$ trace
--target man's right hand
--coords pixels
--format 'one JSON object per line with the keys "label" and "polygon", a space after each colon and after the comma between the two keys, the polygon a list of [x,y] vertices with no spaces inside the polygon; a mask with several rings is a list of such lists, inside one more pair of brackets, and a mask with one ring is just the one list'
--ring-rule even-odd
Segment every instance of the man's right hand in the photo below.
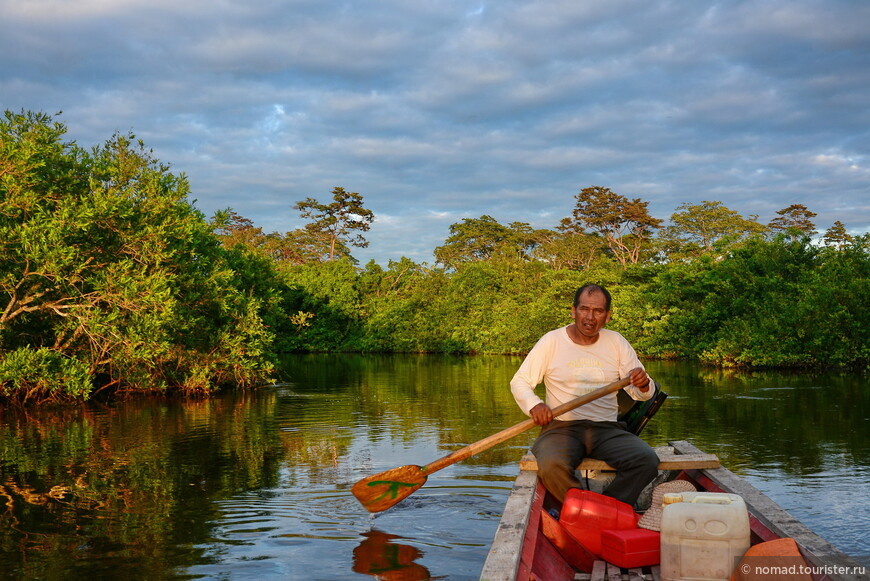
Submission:
{"label": "man's right hand", "polygon": [[539,403],[530,410],[530,415],[536,425],[543,426],[550,423],[553,419],[552,410],[544,403]]}

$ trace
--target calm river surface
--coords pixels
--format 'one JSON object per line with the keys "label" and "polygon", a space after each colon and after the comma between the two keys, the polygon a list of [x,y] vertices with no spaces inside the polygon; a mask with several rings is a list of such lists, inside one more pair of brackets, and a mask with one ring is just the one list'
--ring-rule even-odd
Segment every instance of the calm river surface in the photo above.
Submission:
{"label": "calm river surface", "polygon": [[[535,435],[532,431],[430,476],[426,485],[394,508],[372,516],[351,496],[350,487],[361,478],[405,464],[422,465],[525,419],[512,400],[507,383],[522,359],[515,357],[303,355],[286,358],[286,383],[245,393],[226,393],[212,399],[181,402],[150,398],[80,407],[0,410],[0,576],[4,579],[75,579],[366,580],[477,579],[521,458]],[[652,446],[683,438],[712,453],[824,537],[866,564],[870,521],[870,388],[866,377],[844,374],[729,373],[685,364],[651,362],[647,367],[671,397],[643,434]]]}

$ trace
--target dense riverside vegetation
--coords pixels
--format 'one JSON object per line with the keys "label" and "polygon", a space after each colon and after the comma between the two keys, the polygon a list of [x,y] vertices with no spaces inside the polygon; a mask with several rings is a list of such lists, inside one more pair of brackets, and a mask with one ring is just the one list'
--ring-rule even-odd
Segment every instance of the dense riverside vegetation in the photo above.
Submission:
{"label": "dense riverside vegetation", "polygon": [[0,124],[0,394],[19,401],[85,399],[100,391],[176,391],[189,394],[206,393],[223,386],[249,386],[271,380],[277,355],[289,351],[524,353],[543,332],[568,322],[571,295],[579,285],[592,281],[609,286],[614,296],[614,317],[610,327],[625,334],[646,357],[696,359],[713,365],[759,367],[867,367],[870,362],[870,315],[865,307],[870,293],[870,235],[850,235],[839,220],[819,237],[809,209],[796,203],[765,226],[716,202],[680,205],[667,225],[649,215],[646,203],[594,185],[577,193],[575,210],[550,231],[517,221],[504,226],[489,215],[454,223],[432,266],[405,258],[359,267],[349,249],[368,245],[362,234],[375,219],[360,194],[335,187],[330,204],[309,198],[294,205],[310,223],[286,234],[267,233],[228,208],[208,220],[194,207],[185,175],[175,175],[132,135],[116,135],[90,151],[64,140],[66,127],[44,113],[6,113]]}
{"label": "dense riverside vegetation", "polygon": [[187,200],[188,184],[184,176],[173,175],[133,135],[115,135],[104,144],[89,151],[62,140],[66,128],[42,113],[7,114],[0,124],[0,340],[0,384],[3,394],[21,400],[86,398],[98,389],[149,390],[177,389],[193,394],[224,385],[251,385],[265,380],[271,370],[268,354],[273,338],[266,324],[280,305],[269,303],[269,290],[251,292],[261,281],[262,262],[238,250],[224,250],[205,219]]}

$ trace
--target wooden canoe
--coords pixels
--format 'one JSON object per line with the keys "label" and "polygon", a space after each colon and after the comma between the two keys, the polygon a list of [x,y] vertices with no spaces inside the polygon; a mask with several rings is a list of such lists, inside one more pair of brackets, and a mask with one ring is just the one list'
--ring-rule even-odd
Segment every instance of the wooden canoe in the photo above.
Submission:
{"label": "wooden canoe", "polygon": [[[521,463],[520,472],[508,500],[480,577],[481,581],[639,581],[661,581],[659,566],[625,570],[599,560],[595,561],[591,571],[581,571],[570,564],[577,560],[563,554],[570,551],[563,538],[554,530],[553,519],[543,507],[554,502],[537,479],[536,465],[530,454]],[[787,538],[795,540],[814,581],[870,581],[870,577],[859,564],[813,532],[751,484],[720,465],[716,457],[702,452],[686,441],[676,441],[670,447],[658,448],[661,474],[669,479],[678,477],[690,481],[701,491],[734,493],[742,496],[749,511],[752,544]],[[588,460],[578,468],[582,470],[609,468]]]}

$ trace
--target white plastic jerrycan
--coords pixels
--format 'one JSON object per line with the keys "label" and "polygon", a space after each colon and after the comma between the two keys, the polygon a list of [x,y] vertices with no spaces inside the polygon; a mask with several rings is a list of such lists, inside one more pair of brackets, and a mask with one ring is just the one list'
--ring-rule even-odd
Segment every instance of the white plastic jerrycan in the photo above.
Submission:
{"label": "white plastic jerrycan", "polygon": [[661,520],[661,578],[666,581],[729,581],[735,566],[750,546],[750,533],[748,513],[744,500],[736,494],[701,492],[666,493],[663,497],[663,510]]}

